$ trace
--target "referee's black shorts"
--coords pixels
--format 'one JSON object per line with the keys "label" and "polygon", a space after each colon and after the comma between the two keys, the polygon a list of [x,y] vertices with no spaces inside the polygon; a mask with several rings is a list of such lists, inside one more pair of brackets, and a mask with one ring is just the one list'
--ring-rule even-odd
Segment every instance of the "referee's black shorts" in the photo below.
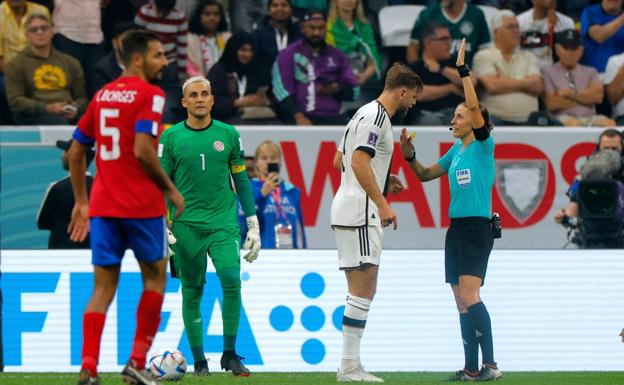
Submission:
{"label": "referee's black shorts", "polygon": [[445,275],[446,283],[453,284],[459,284],[459,277],[462,275],[468,275],[480,277],[484,282],[487,269],[488,259],[493,246],[494,239],[489,219],[481,217],[466,217],[462,218],[451,218],[451,224],[446,234],[445,245]]}

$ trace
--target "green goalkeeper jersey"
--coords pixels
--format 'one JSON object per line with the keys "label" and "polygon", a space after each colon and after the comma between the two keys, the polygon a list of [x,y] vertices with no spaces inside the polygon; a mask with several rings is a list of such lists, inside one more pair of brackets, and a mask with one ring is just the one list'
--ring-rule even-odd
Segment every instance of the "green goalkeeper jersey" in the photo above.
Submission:
{"label": "green goalkeeper jersey", "polygon": [[203,230],[230,229],[238,229],[237,197],[231,187],[230,173],[235,174],[245,171],[244,152],[239,132],[232,126],[213,119],[209,126],[198,130],[190,128],[184,121],[173,126],[163,132],[158,145],[158,155],[163,168],[185,199],[185,209],[179,218],[174,219],[175,209],[171,207],[170,217],[176,222],[183,222]]}

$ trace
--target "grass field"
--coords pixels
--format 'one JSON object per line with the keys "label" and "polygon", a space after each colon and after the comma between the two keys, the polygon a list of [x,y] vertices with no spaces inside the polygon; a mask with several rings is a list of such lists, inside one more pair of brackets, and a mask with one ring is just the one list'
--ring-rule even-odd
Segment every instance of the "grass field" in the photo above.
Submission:
{"label": "grass field", "polygon": [[[506,372],[503,378],[495,383],[502,385],[624,385],[624,372]],[[198,378],[190,374],[185,376],[179,383],[183,385],[217,384],[222,385],[234,384],[239,385],[247,384],[252,385],[315,385],[336,384],[335,373],[258,373],[248,378],[237,378],[225,373],[216,373],[209,377]],[[0,373],[0,385],[60,385],[75,384],[78,376],[74,373]],[[429,385],[447,383],[447,379],[450,373],[432,372],[384,372],[375,374],[385,379],[385,385]],[[118,375],[113,373],[101,373],[103,385],[123,384]]]}

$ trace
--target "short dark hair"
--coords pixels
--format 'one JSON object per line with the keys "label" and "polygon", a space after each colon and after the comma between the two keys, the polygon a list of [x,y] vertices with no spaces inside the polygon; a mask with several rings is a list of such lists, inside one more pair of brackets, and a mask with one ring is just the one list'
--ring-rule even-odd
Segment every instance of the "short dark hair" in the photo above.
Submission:
{"label": "short dark hair", "polygon": [[608,128],[601,132],[598,139],[598,147],[603,137],[607,137],[611,138],[618,137],[623,142],[622,144],[624,148],[624,134],[616,129],[612,128]]}
{"label": "short dark hair", "polygon": [[123,63],[127,67],[131,64],[132,56],[137,53],[143,55],[147,52],[149,41],[161,41],[160,37],[154,33],[143,29],[140,30],[131,30],[127,33],[122,42],[122,47],[121,54]]}
{"label": "short dark hair", "polygon": [[385,84],[384,89],[390,90],[404,87],[414,89],[419,93],[423,91],[423,83],[421,79],[414,71],[404,64],[396,61],[389,69],[386,75]]}
{"label": "short dark hair", "polygon": [[197,4],[192,15],[191,16],[189,22],[189,32],[198,35],[203,35],[205,32],[204,28],[201,23],[201,16],[207,6],[217,6],[219,10],[221,16],[219,24],[217,26],[217,32],[223,32],[228,30],[228,25],[223,5],[215,0],[200,0]]}
{"label": "short dark hair", "polygon": [[[267,3],[267,9],[271,6],[274,1],[275,0],[269,0]],[[289,6],[292,8],[292,4],[291,0],[286,0]]]}
{"label": "short dark hair", "polygon": [[436,21],[430,21],[425,23],[424,23],[419,32],[420,32],[420,36],[421,40],[426,40],[424,39],[432,38],[436,36],[436,31],[440,29],[447,29],[449,28]]}

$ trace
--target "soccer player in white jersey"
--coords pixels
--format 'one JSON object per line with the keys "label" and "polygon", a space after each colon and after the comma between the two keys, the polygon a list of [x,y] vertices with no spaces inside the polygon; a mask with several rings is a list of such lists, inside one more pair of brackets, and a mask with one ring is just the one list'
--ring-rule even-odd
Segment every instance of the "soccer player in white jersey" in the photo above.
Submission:
{"label": "soccer player in white jersey", "polygon": [[343,337],[342,359],[337,375],[338,382],[362,381],[371,382],[383,382],[383,380],[365,371],[360,363],[360,342],[365,326],[370,305],[376,290],[383,235],[382,227],[391,226],[397,228],[397,215],[385,199],[390,177],[390,167],[394,146],[393,134],[390,120],[395,115],[404,116],[415,103],[418,95],[422,92],[423,84],[417,74],[403,64],[395,63],[388,71],[383,92],[377,99],[363,106],[356,112],[347,125],[333,163],[341,169],[341,184],[332,203],[331,212],[331,224],[335,234],[339,258],[339,268],[345,271],[348,285],[348,294],[342,323]]}

